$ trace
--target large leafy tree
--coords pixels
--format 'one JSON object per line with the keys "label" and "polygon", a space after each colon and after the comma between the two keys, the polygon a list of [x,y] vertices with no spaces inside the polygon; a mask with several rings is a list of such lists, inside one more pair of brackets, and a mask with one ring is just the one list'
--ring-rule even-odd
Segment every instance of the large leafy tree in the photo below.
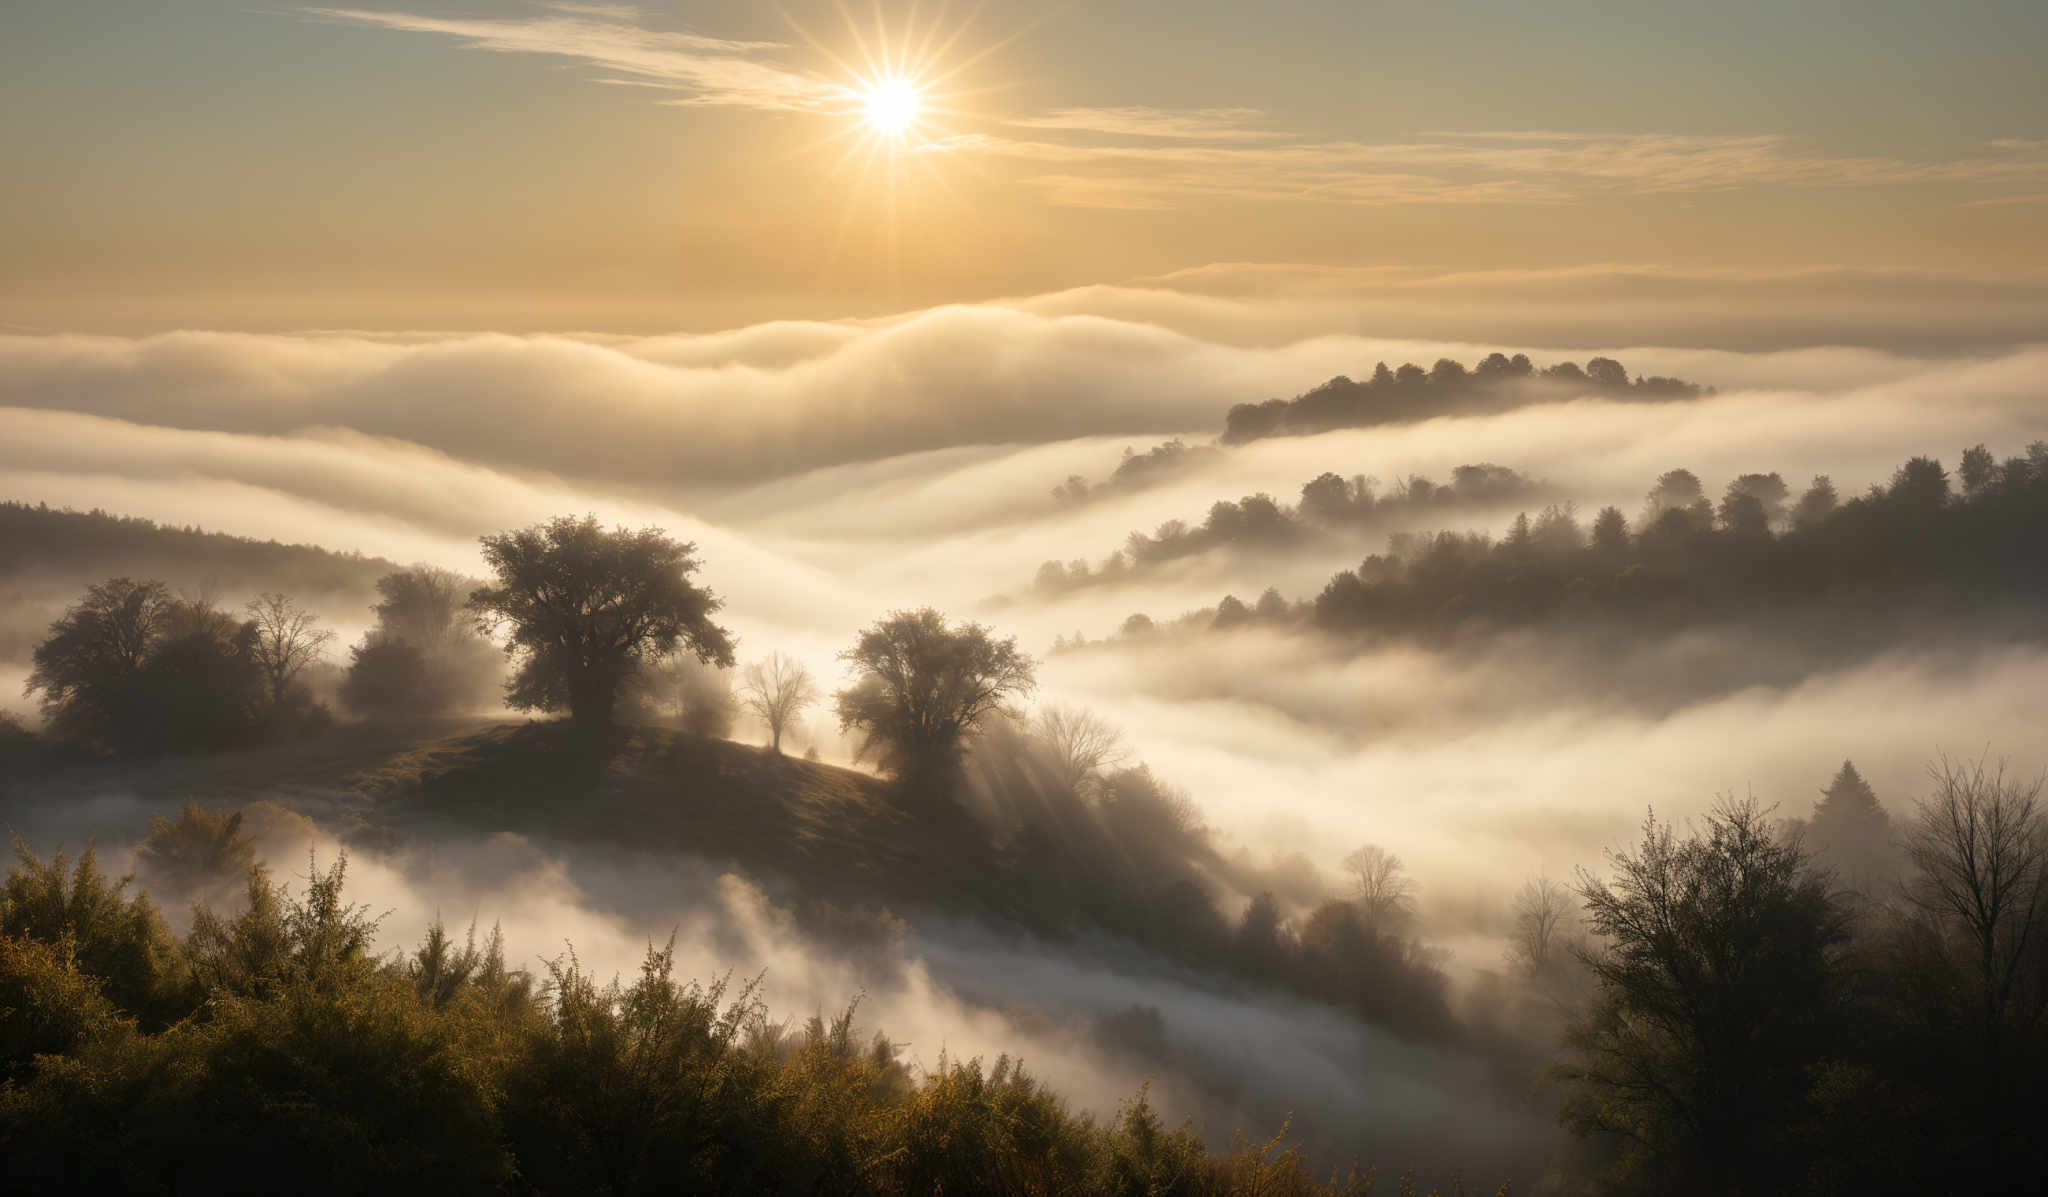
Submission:
{"label": "large leafy tree", "polygon": [[482,538],[483,555],[496,579],[472,592],[471,601],[485,626],[510,625],[506,650],[518,663],[506,700],[517,709],[568,710],[573,720],[584,725],[610,724],[621,684],[645,663],[686,647],[707,663],[728,667],[733,663],[733,643],[726,630],[710,620],[722,601],[688,579],[698,566],[693,543],[676,541],[660,528],[603,530],[593,517],[567,517]]}
{"label": "large leafy tree", "polygon": [[41,695],[43,713],[53,734],[59,738],[118,747],[135,718],[136,681],[165,636],[175,601],[162,582],[115,578],[89,587],[82,599],[51,625],[48,637],[36,647],[25,692]]}
{"label": "large leafy tree", "polygon": [[969,622],[952,628],[937,610],[897,611],[864,631],[855,646],[840,655],[855,673],[855,682],[835,695],[841,730],[858,730],[864,737],[861,749],[902,778],[937,781],[956,767],[967,742],[990,716],[1004,709],[1011,698],[1029,693],[1035,686],[1033,662],[1017,649],[1014,637],[997,639],[984,626]]}
{"label": "large leafy tree", "polygon": [[1578,889],[1595,942],[1580,955],[1599,989],[1593,1007],[1568,1035],[1577,1057],[1565,1073],[1575,1084],[1565,1119],[1577,1132],[1614,1135],[1629,1145],[1628,1162],[1655,1175],[1662,1192],[1770,1192],[1785,1176],[1798,1174],[1798,1128],[1806,1121],[1810,1073],[1825,1057],[1839,993],[1835,955],[1848,936],[1844,916],[1830,895],[1827,874],[1813,870],[1801,847],[1771,833],[1766,812],[1753,801],[1724,801],[1707,816],[1703,831],[1683,838],[1651,818],[1635,851],[1610,854],[1611,881],[1581,872]]}
{"label": "large leafy tree", "polygon": [[202,602],[174,599],[162,583],[118,578],[89,587],[84,597],[52,625],[48,636],[35,650],[26,692],[39,695],[53,737],[73,744],[122,755],[227,748],[254,737],[264,691],[255,624],[240,622]]}

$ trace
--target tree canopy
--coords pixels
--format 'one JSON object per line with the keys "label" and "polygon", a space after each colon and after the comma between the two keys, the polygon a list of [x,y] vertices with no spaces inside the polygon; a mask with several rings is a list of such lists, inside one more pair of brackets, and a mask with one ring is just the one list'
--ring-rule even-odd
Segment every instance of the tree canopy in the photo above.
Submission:
{"label": "tree canopy", "polygon": [[840,655],[856,674],[853,684],[837,693],[836,702],[841,728],[862,733],[861,754],[872,755],[901,777],[930,776],[957,766],[961,751],[986,719],[1035,687],[1033,662],[1017,649],[1014,637],[996,639],[984,625],[968,622],[952,628],[937,610],[897,611],[864,631],[855,646]]}
{"label": "tree canopy", "polygon": [[728,668],[733,662],[733,643],[726,630],[710,620],[723,603],[687,578],[699,567],[693,543],[677,541],[658,528],[604,530],[588,516],[566,517],[481,538],[483,553],[495,579],[471,593],[471,602],[486,625],[510,625],[506,651],[518,663],[506,697],[510,706],[532,710],[567,710],[579,724],[610,724],[622,683],[644,663],[686,648],[706,663]]}

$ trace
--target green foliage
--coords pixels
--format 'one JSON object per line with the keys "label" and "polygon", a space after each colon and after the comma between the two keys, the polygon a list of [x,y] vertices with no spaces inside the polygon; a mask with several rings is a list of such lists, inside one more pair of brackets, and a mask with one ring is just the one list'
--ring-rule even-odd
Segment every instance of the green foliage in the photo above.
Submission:
{"label": "green foliage", "polygon": [[106,998],[118,1009],[157,1026],[181,1013],[189,994],[189,968],[157,909],[145,893],[127,894],[132,878],[109,879],[98,869],[95,850],[90,846],[74,861],[61,850],[44,861],[17,839],[17,863],[0,889],[0,934],[61,948],[82,971],[97,979]]}
{"label": "green foliage", "polygon": [[261,864],[247,871],[245,909],[228,920],[203,907],[196,914],[185,948],[195,975],[208,993],[260,998],[296,984],[331,990],[374,971],[376,962],[369,952],[381,916],[372,918],[364,907],[342,901],[347,859],[344,853],[323,873],[310,860],[304,895],[296,897],[272,881]]}
{"label": "green foliage", "polygon": [[197,893],[246,875],[256,862],[254,846],[241,833],[243,813],[206,811],[188,799],[175,821],[162,815],[152,818],[151,830],[136,850],[143,870],[174,892]]}
{"label": "green foliage", "polygon": [[863,755],[874,755],[900,777],[939,780],[955,769],[969,740],[1014,697],[1027,694],[1035,687],[1033,662],[1017,649],[1014,637],[997,639],[982,625],[970,622],[951,628],[937,610],[897,611],[863,631],[854,647],[841,654],[854,673],[855,682],[835,695],[841,729],[861,732]]}
{"label": "green foliage", "polygon": [[173,1025],[139,1032],[101,992],[109,979],[78,949],[74,924],[101,945],[136,923],[135,904],[96,876],[24,854],[7,886],[7,914],[54,938],[0,934],[0,1042],[8,1083],[0,1086],[0,1192],[67,1190],[139,1192],[371,1191],[644,1193],[669,1191],[919,1195],[937,1193],[1290,1194],[1370,1192],[1369,1181],[1318,1186],[1283,1138],[1211,1154],[1190,1125],[1166,1130],[1142,1092],[1106,1125],[1077,1114],[1012,1060],[948,1062],[915,1079],[885,1037],[858,1039],[852,1006],[832,1021],[813,1017],[798,1033],[768,1020],[753,985],[679,983],[671,945],[650,948],[635,980],[601,983],[571,953],[552,963],[543,993],[505,963],[501,937],[455,943],[438,921],[406,958],[381,963],[371,952],[376,921],[344,897],[345,860],[309,872],[300,895],[273,884],[260,865],[247,874],[246,909],[228,918],[203,910],[184,948],[202,995]]}
{"label": "green foliage", "polygon": [[240,621],[200,601],[173,598],[163,582],[116,578],[93,586],[53,624],[35,651],[26,691],[39,695],[52,738],[77,749],[123,756],[222,750],[321,729],[329,717],[292,679],[316,656],[324,636],[280,594],[269,595],[256,620]]}
{"label": "green foliage", "polygon": [[730,668],[735,658],[728,633],[710,619],[723,604],[687,578],[698,566],[694,544],[677,541],[658,528],[603,530],[593,517],[561,517],[545,523],[482,538],[482,553],[495,579],[472,593],[471,604],[485,619],[509,625],[507,649],[519,662],[506,698],[513,707],[534,710],[568,710],[577,721],[608,725],[621,686],[638,668],[686,647],[704,662]]}
{"label": "green foliage", "polygon": [[86,1042],[124,1030],[130,1025],[102,994],[99,980],[78,968],[74,944],[68,937],[52,943],[0,934],[0,1081],[23,1079],[37,1056],[70,1054]]}

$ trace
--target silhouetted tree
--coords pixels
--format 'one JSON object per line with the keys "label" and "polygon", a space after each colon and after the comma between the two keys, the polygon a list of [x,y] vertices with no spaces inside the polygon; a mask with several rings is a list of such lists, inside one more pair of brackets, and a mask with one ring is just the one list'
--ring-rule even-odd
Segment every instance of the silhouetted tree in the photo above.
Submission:
{"label": "silhouetted tree", "polygon": [[1669,471],[1660,476],[1646,498],[1645,509],[1641,522],[1645,527],[1654,523],[1667,512],[1674,510],[1686,510],[1705,504],[1705,493],[1699,478],[1690,471],[1682,468]]}
{"label": "silhouetted tree", "polygon": [[1930,770],[1935,792],[1918,803],[1906,837],[1906,851],[1917,872],[1906,893],[1922,916],[1961,939],[1976,1000],[1986,1104],[1996,1107],[2004,1100],[2004,1057],[2012,1034],[2037,1030],[2048,1005],[2048,987],[2040,976],[2048,918],[2048,824],[2039,805],[2043,779],[2024,782],[2006,777],[2004,763],[1956,762],[1943,757]]}
{"label": "silhouetted tree", "polygon": [[1737,496],[1746,496],[1756,501],[1768,525],[1775,527],[1784,522],[1789,489],[1780,475],[1774,472],[1769,474],[1755,473],[1743,474],[1730,482],[1724,492],[1723,505],[1724,511],[1729,500]]}
{"label": "silhouetted tree", "polygon": [[1585,373],[1588,380],[1599,386],[1615,389],[1626,389],[1630,382],[1628,372],[1622,364],[1612,358],[1596,357],[1586,362]]}
{"label": "silhouetted tree", "polygon": [[340,700],[347,709],[367,719],[403,719],[444,710],[454,700],[447,675],[433,667],[425,651],[411,640],[370,638],[350,649],[350,664],[341,683]]}
{"label": "silhouetted tree", "polygon": [[48,637],[35,648],[26,693],[42,695],[42,711],[51,732],[57,738],[94,744],[118,750],[129,745],[136,721],[145,714],[139,709],[136,679],[162,642],[174,602],[163,583],[117,578],[89,587],[84,597],[51,626]]}
{"label": "silhouetted tree", "polygon": [[980,623],[964,623],[954,629],[936,609],[895,612],[864,631],[855,646],[840,655],[853,669],[854,683],[835,694],[841,730],[858,730],[862,735],[861,755],[873,755],[902,779],[939,784],[949,782],[965,746],[987,719],[1035,687],[1032,660],[1017,650],[1014,637],[997,639]]}
{"label": "silhouetted tree", "polygon": [[658,528],[603,530],[594,518],[560,517],[546,523],[481,538],[482,550],[496,580],[472,592],[471,603],[485,626],[511,625],[506,650],[519,664],[508,690],[508,704],[520,709],[569,710],[573,720],[584,725],[609,725],[622,683],[644,663],[686,648],[704,662],[730,668],[734,649],[726,631],[710,619],[722,602],[687,579],[698,566],[693,544],[676,541]]}
{"label": "silhouetted tree", "polygon": [[1816,526],[1834,514],[1839,504],[1836,489],[1827,475],[1816,475],[1808,489],[1804,492],[1792,512],[1791,521],[1794,528],[1803,529]]}
{"label": "silhouetted tree", "polygon": [[1897,872],[1893,854],[1891,822],[1872,789],[1851,762],[1846,760],[1815,806],[1808,824],[1809,839],[1821,861],[1837,871],[1840,876],[1865,895],[1874,895],[1894,879]]}
{"label": "silhouetted tree", "polygon": [[1992,455],[1982,443],[1964,451],[1959,464],[1958,475],[1965,497],[1975,498],[1990,487],[1998,475],[1998,467]]}
{"label": "silhouetted tree", "polygon": [[780,742],[785,729],[800,713],[818,700],[817,688],[807,668],[795,659],[776,651],[763,661],[752,662],[743,671],[739,693],[743,704],[767,725],[771,738],[771,750],[780,755]]}
{"label": "silhouetted tree", "polygon": [[1922,456],[1916,456],[1908,460],[1892,477],[1888,492],[1889,497],[1914,509],[1925,511],[1938,508],[1948,501],[1950,490],[1950,482],[1946,471],[1937,460]]}
{"label": "silhouetted tree", "polygon": [[1342,865],[1354,880],[1356,901],[1367,928],[1376,932],[1397,932],[1414,913],[1415,882],[1407,873],[1399,856],[1375,844],[1365,844],[1346,856]]}
{"label": "silhouetted tree", "polygon": [[1061,783],[1077,793],[1103,770],[1121,762],[1126,755],[1120,732],[1090,710],[1078,707],[1056,704],[1040,709],[1034,721],[1034,732],[1047,750]]}
{"label": "silhouetted tree", "polygon": [[118,755],[224,749],[256,739],[265,692],[255,624],[236,621],[203,602],[172,599],[161,583],[116,579],[89,588],[84,599],[51,626],[50,636],[36,648],[26,691],[41,694],[51,734],[61,740]]}
{"label": "silhouetted tree", "polygon": [[305,668],[319,660],[334,637],[333,631],[316,627],[314,615],[296,606],[284,593],[265,593],[246,605],[254,629],[253,656],[264,677],[271,704],[280,708],[284,706],[289,688]]}
{"label": "silhouetted tree", "polygon": [[1553,975],[1570,959],[1572,950],[1582,946],[1572,933],[1577,920],[1570,889],[1550,878],[1540,876],[1525,883],[1513,898],[1511,909],[1513,923],[1508,952],[1509,961],[1526,977],[1540,981]]}
{"label": "silhouetted tree", "polygon": [[1592,544],[1595,550],[1604,555],[1613,556],[1625,552],[1629,543],[1629,533],[1626,518],[1619,508],[1610,505],[1604,508],[1597,514],[1592,529]]}
{"label": "silhouetted tree", "polygon": [[1564,1113],[1574,1131],[1615,1136],[1631,1149],[1624,1166],[1639,1169],[1663,1192],[1756,1193],[1772,1191],[1803,1169],[1797,1128],[1807,1117],[1808,1070],[1825,1056],[1837,1001],[1834,956],[1846,936],[1844,920],[1800,848],[1773,835],[1756,802],[1725,800],[1706,817],[1704,833],[1678,839],[1670,827],[1649,819],[1635,852],[1610,853],[1611,881],[1580,871],[1578,891],[1597,942],[1580,956],[1598,986],[1597,1003],[1568,1036],[1577,1058],[1565,1071],[1575,1089]]}
{"label": "silhouetted tree", "polygon": [[1251,899],[1243,914],[1235,934],[1234,946],[1241,966],[1256,974],[1269,975],[1284,965],[1290,946],[1277,899],[1270,891],[1262,890]]}

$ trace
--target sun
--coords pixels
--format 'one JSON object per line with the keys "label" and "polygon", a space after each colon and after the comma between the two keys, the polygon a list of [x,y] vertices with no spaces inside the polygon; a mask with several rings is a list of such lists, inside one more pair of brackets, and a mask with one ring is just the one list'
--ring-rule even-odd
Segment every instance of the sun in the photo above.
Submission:
{"label": "sun", "polygon": [[891,78],[878,81],[867,88],[864,99],[864,118],[871,128],[890,137],[900,137],[907,131],[918,115],[921,107],[918,88],[907,79]]}

